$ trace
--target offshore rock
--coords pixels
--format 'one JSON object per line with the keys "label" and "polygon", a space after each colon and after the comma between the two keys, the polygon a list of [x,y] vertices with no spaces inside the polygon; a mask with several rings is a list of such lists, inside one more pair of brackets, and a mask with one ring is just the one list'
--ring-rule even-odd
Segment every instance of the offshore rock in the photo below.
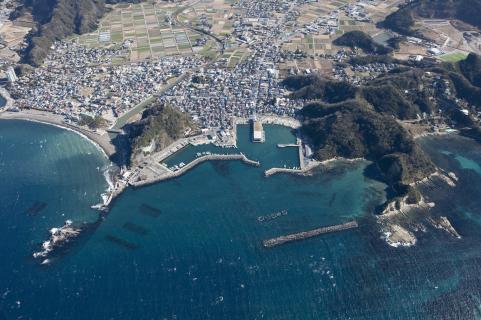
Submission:
{"label": "offshore rock", "polygon": [[73,222],[70,220],[66,220],[64,225],[59,228],[53,228],[49,230],[50,238],[42,243],[42,250],[37,252],[32,253],[34,258],[46,258],[42,262],[42,264],[46,264],[50,261],[47,257],[56,249],[64,246],[68,242],[79,235],[81,230],[73,226]]}
{"label": "offshore rock", "polygon": [[431,223],[435,228],[439,229],[444,230],[453,236],[459,239],[461,238],[460,234],[457,231],[452,225],[448,218],[444,216],[442,216],[436,219],[431,217],[427,219],[429,223]]}

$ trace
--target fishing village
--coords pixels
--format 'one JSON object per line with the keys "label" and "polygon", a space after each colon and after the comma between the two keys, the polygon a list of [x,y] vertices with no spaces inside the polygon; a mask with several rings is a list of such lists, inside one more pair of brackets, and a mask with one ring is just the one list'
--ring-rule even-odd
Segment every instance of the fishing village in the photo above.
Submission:
{"label": "fishing village", "polygon": [[[248,166],[261,167],[261,161],[251,159],[237,147],[237,129],[239,125],[248,126],[250,134],[249,140],[254,144],[261,144],[266,142],[265,126],[276,125],[291,128],[297,135],[294,143],[276,144],[277,149],[298,148],[299,167],[276,167],[264,169],[264,176],[267,178],[273,175],[282,173],[289,174],[305,174],[322,163],[312,159],[310,147],[303,142],[297,130],[300,124],[298,119],[268,115],[248,118],[232,118],[232,129],[227,135],[217,132],[217,138],[213,138],[212,132],[179,139],[160,151],[148,155],[141,164],[128,168],[124,167],[111,176],[108,190],[102,194],[102,202],[91,207],[100,211],[102,215],[106,215],[114,201],[128,187],[138,188],[180,177],[195,167],[207,161],[240,161]],[[81,228],[68,220],[63,227],[50,229],[51,237],[42,244],[42,250],[34,253],[34,258],[42,260],[42,265],[51,263],[50,255],[55,254],[55,250],[62,248],[81,234]],[[328,233],[357,228],[357,222],[352,221],[344,224],[332,226],[324,226],[316,229],[278,237],[263,241],[263,246],[268,248],[294,241],[306,239]],[[198,152],[193,160],[187,163],[182,163],[170,167],[164,162],[189,146],[194,148],[201,145],[211,145],[227,152],[223,153],[206,152]],[[68,128],[80,134],[103,150],[105,155],[112,155],[111,149],[104,148],[105,141],[100,142],[97,135],[91,132],[77,131],[75,126],[66,126],[60,123],[53,123],[50,116],[48,123]],[[289,214],[284,210],[267,215],[258,217],[258,221],[265,223]],[[109,239],[123,246],[122,239]],[[46,122],[42,117],[35,121]],[[152,207],[149,212],[157,209]]]}
{"label": "fishing village", "polygon": [[[394,63],[382,61],[359,66],[350,59],[363,55],[362,51],[334,43],[339,36],[360,29],[381,44],[392,35],[376,25],[388,13],[393,12],[400,1],[364,0],[354,4],[312,2],[306,0],[292,1],[260,1],[244,0],[232,4],[228,1],[219,1],[220,8],[202,13],[202,4],[197,1],[163,2],[112,5],[110,12],[100,21],[98,30],[53,43],[42,65],[28,73],[18,74],[11,66],[5,70],[8,92],[2,93],[8,104],[0,110],[0,119],[20,119],[51,124],[74,131],[93,142],[110,158],[116,155],[115,138],[129,136],[130,132],[156,119],[153,109],[170,107],[178,112],[177,116],[185,115],[195,124],[161,144],[149,135],[161,136],[159,132],[144,130],[146,143],[135,146],[138,158],[134,164],[122,163],[109,177],[109,189],[102,194],[102,202],[92,207],[106,214],[116,198],[128,187],[137,188],[180,177],[193,168],[207,161],[240,161],[247,165],[263,168],[265,178],[278,174],[306,174],[321,163],[315,159],[309,142],[300,133],[299,111],[308,103],[317,99],[297,97],[284,81],[287,77],[320,75],[359,86],[398,66]],[[269,139],[264,130],[265,125],[283,125],[296,131],[296,141],[276,144],[279,149],[298,148],[298,164],[269,167],[237,148],[237,127],[247,124],[250,128],[250,142],[262,144]],[[450,51],[430,41],[415,41],[414,49],[396,58],[409,61],[416,59],[443,59],[442,51]],[[420,134],[443,131],[448,127],[439,117],[417,114],[416,123],[402,123],[419,129],[418,122],[424,123]],[[169,165],[169,159],[190,148],[209,144],[222,149],[197,152],[194,158]],[[444,97],[450,92],[439,79],[425,74],[426,81]],[[324,233],[308,232],[286,237],[298,239]]]}

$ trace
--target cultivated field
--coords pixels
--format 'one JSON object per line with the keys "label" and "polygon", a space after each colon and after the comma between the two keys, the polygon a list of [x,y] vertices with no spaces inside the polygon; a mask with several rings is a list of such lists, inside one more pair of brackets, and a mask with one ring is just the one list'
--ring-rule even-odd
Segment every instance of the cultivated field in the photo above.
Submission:
{"label": "cultivated field", "polygon": [[199,33],[179,26],[175,26],[172,17],[173,13],[178,9],[175,5],[169,4],[152,4],[143,3],[139,4],[122,4],[114,6],[112,11],[105,16],[101,21],[98,30],[92,33],[80,36],[79,41],[84,44],[96,47],[108,46],[121,43],[125,41],[129,41],[131,50],[131,61],[140,60],[148,58],[179,54],[186,55],[192,54],[202,50],[204,44],[200,42],[202,37]]}
{"label": "cultivated field", "polygon": [[236,1],[230,0],[203,0],[198,2],[190,8],[182,12],[182,14],[178,17],[180,21],[188,24],[196,28],[202,28],[206,26],[211,27],[210,32],[215,35],[221,37],[226,36],[231,34],[233,30],[233,26],[229,18],[233,15],[241,11],[232,8],[232,4]]}

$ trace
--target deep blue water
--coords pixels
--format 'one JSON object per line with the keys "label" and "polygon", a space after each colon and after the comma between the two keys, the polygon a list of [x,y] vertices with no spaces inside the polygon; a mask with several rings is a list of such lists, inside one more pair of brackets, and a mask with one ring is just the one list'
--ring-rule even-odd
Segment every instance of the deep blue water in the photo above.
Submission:
{"label": "deep blue water", "polygon": [[[475,168],[481,164],[481,148],[469,140],[454,138],[424,140],[425,146],[440,166],[456,172],[460,179],[458,187],[451,189],[441,186],[427,188],[428,197],[438,204],[431,214],[447,214],[463,238],[456,240],[440,230],[429,228],[426,233],[417,234],[420,242],[413,248],[391,248],[382,241],[372,213],[373,207],[385,200],[384,185],[363,177],[364,164],[340,164],[318,170],[314,175],[307,177],[280,175],[265,178],[262,172],[272,166],[295,160],[296,153],[275,148],[275,144],[290,142],[289,129],[268,128],[266,144],[239,143],[239,149],[264,165],[259,169],[236,162],[211,162],[202,164],[180,178],[140,189],[129,189],[118,199],[104,222],[86,234],[61,257],[48,267],[38,265],[31,257],[31,253],[46,236],[48,228],[61,224],[68,218],[78,221],[94,221],[97,214],[88,207],[97,202],[106,185],[101,169],[109,164],[91,144],[73,133],[38,124],[3,120],[0,125],[0,233],[2,262],[0,266],[0,319],[354,319],[473,319],[479,311],[481,292],[481,177]],[[360,222],[360,228],[268,249],[262,247],[261,240],[284,234],[347,221],[354,218]],[[257,217],[286,209],[288,214],[270,222],[259,222]],[[38,215],[30,216],[26,212],[37,200],[49,204]]]}

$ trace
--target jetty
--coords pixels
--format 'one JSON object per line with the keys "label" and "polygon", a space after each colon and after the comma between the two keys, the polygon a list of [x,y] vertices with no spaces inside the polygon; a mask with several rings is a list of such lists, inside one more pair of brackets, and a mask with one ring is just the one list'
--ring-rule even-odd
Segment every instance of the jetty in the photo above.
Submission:
{"label": "jetty", "polygon": [[263,241],[263,246],[267,248],[278,246],[290,242],[297,241],[314,237],[324,234],[329,233],[342,231],[350,229],[357,228],[359,224],[355,221],[351,221],[346,223],[318,228],[313,230],[296,233],[278,237]]}

